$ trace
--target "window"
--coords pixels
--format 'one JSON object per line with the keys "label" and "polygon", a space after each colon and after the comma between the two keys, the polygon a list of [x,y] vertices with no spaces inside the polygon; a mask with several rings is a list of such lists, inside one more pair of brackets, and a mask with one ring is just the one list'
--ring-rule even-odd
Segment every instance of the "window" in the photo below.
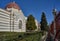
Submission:
{"label": "window", "polygon": [[23,21],[19,20],[19,29],[23,28],[22,27],[22,22]]}

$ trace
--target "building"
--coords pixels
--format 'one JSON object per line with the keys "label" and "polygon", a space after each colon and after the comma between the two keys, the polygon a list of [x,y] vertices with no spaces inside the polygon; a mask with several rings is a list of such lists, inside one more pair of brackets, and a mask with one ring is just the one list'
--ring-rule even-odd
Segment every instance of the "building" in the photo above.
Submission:
{"label": "building", "polygon": [[[54,28],[54,22],[54,21],[51,23],[48,35],[48,38],[53,38],[52,39],[52,40],[56,41],[60,41],[60,12],[58,12],[57,14],[56,12],[55,21],[55,27],[57,28]],[[54,29],[55,29],[56,30],[54,34]],[[55,35],[55,33],[56,33],[56,34]],[[48,41],[49,41],[49,40],[48,39]],[[51,39],[50,39],[50,40],[51,40]]]}
{"label": "building", "polygon": [[[10,32],[8,31],[15,32],[26,32],[26,23],[27,17],[25,17],[22,11],[19,7],[18,4],[14,3],[16,2],[12,2],[8,4],[7,5],[5,8],[5,10],[1,8],[0,9],[0,31],[4,31],[7,32],[5,31]],[[36,19],[36,24],[38,30],[38,23]]]}

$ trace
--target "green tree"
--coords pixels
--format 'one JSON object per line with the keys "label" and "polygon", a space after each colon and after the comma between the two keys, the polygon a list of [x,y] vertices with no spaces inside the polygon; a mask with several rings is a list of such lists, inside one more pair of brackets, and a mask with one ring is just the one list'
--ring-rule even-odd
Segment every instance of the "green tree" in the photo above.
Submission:
{"label": "green tree", "polygon": [[41,23],[41,30],[43,31],[47,31],[48,30],[48,26],[45,14],[46,13],[42,12],[41,20],[40,25]]}
{"label": "green tree", "polygon": [[30,30],[34,30],[38,27],[36,27],[35,18],[31,15],[29,15],[27,19],[26,25],[26,29],[32,31]]}

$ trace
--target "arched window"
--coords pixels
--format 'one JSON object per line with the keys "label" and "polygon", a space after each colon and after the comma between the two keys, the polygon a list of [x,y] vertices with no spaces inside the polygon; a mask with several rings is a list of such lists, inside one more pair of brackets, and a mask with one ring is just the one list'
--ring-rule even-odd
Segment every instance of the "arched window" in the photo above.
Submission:
{"label": "arched window", "polygon": [[23,21],[19,20],[19,29],[23,28],[22,27],[22,22]]}

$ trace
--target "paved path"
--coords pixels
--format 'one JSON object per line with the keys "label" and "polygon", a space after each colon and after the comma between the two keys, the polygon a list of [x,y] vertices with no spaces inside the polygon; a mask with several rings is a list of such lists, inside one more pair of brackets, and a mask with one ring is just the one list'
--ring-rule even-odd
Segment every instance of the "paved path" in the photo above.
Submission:
{"label": "paved path", "polygon": [[48,32],[46,32],[46,33],[43,37],[42,35],[41,41],[46,41],[47,36]]}

